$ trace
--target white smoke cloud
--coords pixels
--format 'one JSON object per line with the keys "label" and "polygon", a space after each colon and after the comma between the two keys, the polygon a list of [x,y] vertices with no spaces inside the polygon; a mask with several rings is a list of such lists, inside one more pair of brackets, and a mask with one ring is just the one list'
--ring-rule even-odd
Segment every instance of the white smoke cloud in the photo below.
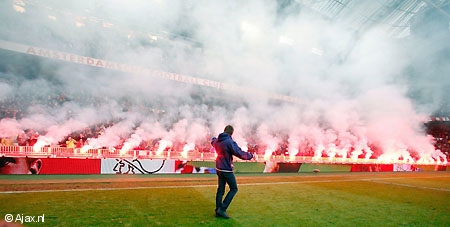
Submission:
{"label": "white smoke cloud", "polygon": [[[422,105],[411,98],[411,93],[421,87],[414,82],[422,80],[408,80],[407,70],[419,58],[411,56],[409,46],[391,38],[380,28],[374,27],[358,35],[344,24],[334,23],[310,11],[280,15],[276,1],[137,1],[125,2],[121,1],[61,4],[56,1],[42,2],[29,0],[22,13],[15,11],[11,4],[3,3],[0,39],[131,65],[136,65],[151,69],[242,86],[234,90],[223,90],[162,79],[143,74],[132,74],[29,56],[12,59],[6,63],[16,75],[14,86],[0,81],[2,102],[10,96],[29,105],[23,111],[24,116],[16,121],[2,120],[11,130],[3,130],[2,134],[15,133],[28,128],[43,132],[56,143],[70,134],[95,125],[111,122],[100,136],[90,141],[90,147],[117,146],[123,138],[132,148],[145,140],[161,140],[188,144],[199,144],[223,131],[224,125],[231,124],[235,127],[234,139],[247,148],[249,140],[257,141],[271,152],[276,149],[286,140],[292,153],[312,151],[317,156],[369,156],[373,154],[392,157],[397,152],[404,157],[410,154],[425,158],[435,155],[432,143],[421,127],[426,117],[436,111],[436,106]],[[263,92],[274,93],[299,98],[299,103],[269,99]],[[44,100],[57,95],[65,96],[64,102],[50,106]],[[12,81],[11,77],[2,74],[2,80]],[[434,51],[419,49],[428,55]],[[263,91],[255,95],[249,91]],[[30,69],[19,71],[19,66]]]}

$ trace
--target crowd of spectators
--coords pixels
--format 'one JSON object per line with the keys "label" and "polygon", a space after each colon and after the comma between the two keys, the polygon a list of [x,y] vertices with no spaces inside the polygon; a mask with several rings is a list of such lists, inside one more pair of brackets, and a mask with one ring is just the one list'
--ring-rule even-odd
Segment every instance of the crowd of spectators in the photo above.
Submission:
{"label": "crowd of spectators", "polygon": [[[47,95],[45,100],[38,96],[15,96],[4,98],[0,103],[0,119],[7,118],[12,118],[18,120],[22,119],[27,113],[27,108],[31,105],[40,105],[46,108],[57,108],[70,101],[95,108],[108,101],[107,98],[101,98],[81,93],[78,96],[70,97],[61,92],[53,95]],[[89,139],[96,138],[104,132],[106,128],[111,127],[121,119],[117,119],[89,126],[80,131],[73,132],[65,138],[59,142],[59,146],[71,148],[80,148],[89,143]],[[441,151],[450,159],[450,126],[442,126],[447,124],[447,122],[434,122],[433,125],[426,125],[428,128],[427,133],[431,135],[435,138],[435,147]],[[38,141],[39,133],[30,128],[15,136],[6,138],[1,138],[1,145],[6,146],[16,145],[21,146],[32,146]],[[124,112],[137,108],[146,114],[158,114],[159,112],[154,109],[151,104],[126,98],[122,98],[118,103]],[[266,147],[261,143],[250,138],[246,138],[248,142],[247,146],[249,151],[259,154],[265,154]],[[132,149],[141,150],[154,150],[158,149],[160,139],[155,139],[148,141],[143,141],[138,146]],[[205,139],[196,144],[195,150],[202,152],[211,152],[211,148],[208,138],[214,135],[205,135]],[[287,138],[283,138],[277,149],[273,151],[272,155],[289,155]],[[296,156],[315,156],[313,147],[307,144],[302,144]],[[167,149],[182,151],[184,144],[179,141],[174,141],[173,145]],[[119,144],[114,146],[115,149],[121,149],[127,138],[120,138]],[[66,142],[73,138],[73,142]],[[349,157],[351,152],[348,152]]]}
{"label": "crowd of spectators", "polygon": [[[81,148],[85,145],[88,145],[90,139],[99,137],[108,127],[110,127],[116,123],[114,122],[105,122],[103,123],[90,126],[92,127],[87,127],[80,131],[74,132],[69,135],[58,143],[59,147],[76,148]],[[39,133],[31,129],[28,129],[13,137],[0,138],[2,146],[33,146],[37,141],[40,135]],[[438,149],[446,155],[450,161],[450,136],[448,131],[441,131],[439,132],[433,131],[435,140],[435,148]],[[130,149],[135,150],[145,150],[156,151],[159,149],[161,137],[149,140],[144,140],[137,146]],[[255,153],[261,155],[266,154],[266,146],[253,140],[253,139],[249,137],[247,147],[249,152]],[[203,140],[199,141],[195,146],[194,151],[201,152],[214,152],[210,145],[210,139],[212,135],[206,134]],[[304,143],[298,150],[297,156],[315,157],[314,147]],[[277,149],[272,152],[272,155],[281,155],[290,156],[288,148],[289,144],[287,139],[281,141]],[[172,145],[165,148],[165,151],[183,151],[185,143],[181,141],[173,141]],[[101,147],[104,149],[110,149],[112,148],[120,150],[128,138],[122,137],[117,144],[111,147]],[[347,158],[350,158],[351,152],[353,150],[349,150]],[[376,153],[376,147],[370,147]],[[322,157],[328,157],[323,151]],[[364,158],[365,154],[361,154],[359,158]],[[414,158],[414,154],[410,155]]]}
{"label": "crowd of spectators", "polygon": [[[106,123],[104,124],[98,124],[91,127],[87,127],[81,131],[71,134],[59,142],[58,146],[70,148],[81,148],[85,145],[89,144],[90,139],[95,138],[102,134],[105,129],[110,125]],[[15,137],[1,138],[1,146],[32,146],[38,141],[39,133],[32,130],[26,130]],[[448,133],[446,132],[442,133],[442,137],[437,137],[435,141],[435,147],[444,153],[450,161],[449,149],[450,151],[450,142]],[[142,140],[140,144],[132,148],[134,150],[146,150],[155,151],[159,150],[161,138],[156,138],[149,140]],[[214,152],[210,144],[209,137],[211,135],[205,135],[205,139],[198,142],[193,150],[194,151],[206,153],[210,152]],[[261,155],[266,155],[266,146],[250,140],[247,146],[248,151],[254,153]],[[299,148],[296,156],[314,157],[316,155],[313,146],[309,146],[306,144]],[[283,140],[276,150],[274,150],[271,155],[280,155],[289,156],[288,144],[288,140]],[[186,144],[181,141],[172,141],[171,145],[166,147],[163,151],[174,151],[181,152]],[[113,149],[121,150],[127,138],[120,138],[117,145],[109,147],[102,147],[102,149]],[[350,158],[352,149],[348,151],[347,158]],[[364,158],[366,154],[362,153],[358,158]],[[377,147],[371,147],[372,151],[376,151]],[[323,151],[322,157],[328,157]],[[414,154],[410,155],[414,158]]]}
{"label": "crowd of spectators", "polygon": [[[108,121],[100,124],[96,124],[79,131],[72,133],[58,143],[59,147],[76,148],[81,148],[85,145],[89,144],[89,140],[99,136],[109,127],[113,126],[116,122]],[[40,135],[39,133],[31,129],[28,129],[13,137],[0,138],[2,146],[33,146],[37,141]],[[440,131],[435,129],[429,131],[435,139],[435,148],[441,150],[450,160],[450,135],[449,131]],[[146,150],[155,151],[159,149],[161,137],[149,140],[144,140],[137,146],[130,149],[135,150]],[[247,147],[249,152],[250,152],[262,155],[266,154],[266,146],[253,140],[252,138],[248,138],[248,142]],[[203,152],[214,152],[210,145],[210,139],[212,135],[206,134],[203,140],[202,140],[195,145],[194,151]],[[272,155],[282,155],[289,156],[289,152],[288,148],[289,144],[287,139],[282,140],[277,149],[272,152]],[[313,157],[315,155],[313,146],[309,146],[308,144],[302,144],[296,155],[299,156]],[[173,141],[172,145],[165,148],[165,151],[182,151],[185,144],[181,141]],[[109,149],[114,148],[120,150],[128,138],[120,138],[120,141],[114,147],[101,147],[104,149]],[[349,150],[347,158],[350,158],[351,150]],[[371,147],[374,152],[376,153],[376,147]],[[364,154],[361,154],[359,158],[364,158]],[[322,157],[327,157],[327,155],[323,153]]]}
{"label": "crowd of spectators", "polygon": [[[450,121],[446,120],[447,121],[441,120],[431,120],[425,124],[425,127],[428,135],[431,135],[434,139],[434,144],[435,148],[439,150],[450,160]],[[436,118],[431,118],[434,119]]]}

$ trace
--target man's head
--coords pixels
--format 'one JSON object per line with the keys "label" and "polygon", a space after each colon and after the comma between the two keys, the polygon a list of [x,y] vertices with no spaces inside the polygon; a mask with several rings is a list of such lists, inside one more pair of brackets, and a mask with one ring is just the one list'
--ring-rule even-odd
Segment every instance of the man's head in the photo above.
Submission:
{"label": "man's head", "polygon": [[233,135],[234,129],[231,125],[227,125],[224,129],[224,132],[230,135],[231,137],[232,133]]}
{"label": "man's head", "polygon": [[4,157],[0,157],[0,174],[39,174],[40,170],[42,166],[42,162],[41,159],[37,158],[21,157],[6,157],[2,156]]}

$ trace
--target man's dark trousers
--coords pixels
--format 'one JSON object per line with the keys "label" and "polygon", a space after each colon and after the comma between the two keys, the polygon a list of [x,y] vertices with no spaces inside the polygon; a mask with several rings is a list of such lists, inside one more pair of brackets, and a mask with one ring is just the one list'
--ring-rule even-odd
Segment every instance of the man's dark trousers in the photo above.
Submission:
{"label": "man's dark trousers", "polygon": [[[218,176],[218,187],[216,195],[216,209],[220,208],[224,211],[226,211],[231,202],[238,191],[237,182],[235,176],[233,172],[225,172],[217,170],[216,173]],[[222,203],[223,194],[224,196],[226,184],[228,184],[230,189]]]}

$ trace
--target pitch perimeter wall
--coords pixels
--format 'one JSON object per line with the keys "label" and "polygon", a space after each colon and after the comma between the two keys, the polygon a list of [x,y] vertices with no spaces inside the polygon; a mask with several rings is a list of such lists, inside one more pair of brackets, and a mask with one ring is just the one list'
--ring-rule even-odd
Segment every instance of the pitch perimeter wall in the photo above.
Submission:
{"label": "pitch perimeter wall", "polygon": [[[8,162],[1,162],[3,166],[0,165],[0,173],[6,174],[5,168],[21,168],[25,170],[30,167],[24,167],[25,163],[39,169],[35,173],[42,174],[172,174],[177,173],[181,174],[204,173],[215,173],[215,163],[212,161],[198,161],[176,160],[154,159],[137,159],[115,158],[96,159],[76,158],[54,158],[8,157],[0,157]],[[352,164],[326,163],[301,163],[279,162],[259,162],[247,161],[245,162],[235,162],[234,165],[236,173],[285,173],[332,172],[380,172],[431,171],[450,171],[445,165],[426,165],[404,164],[362,164],[358,163]],[[14,171],[15,174],[24,174],[27,172]],[[24,165],[19,166],[20,162]]]}

